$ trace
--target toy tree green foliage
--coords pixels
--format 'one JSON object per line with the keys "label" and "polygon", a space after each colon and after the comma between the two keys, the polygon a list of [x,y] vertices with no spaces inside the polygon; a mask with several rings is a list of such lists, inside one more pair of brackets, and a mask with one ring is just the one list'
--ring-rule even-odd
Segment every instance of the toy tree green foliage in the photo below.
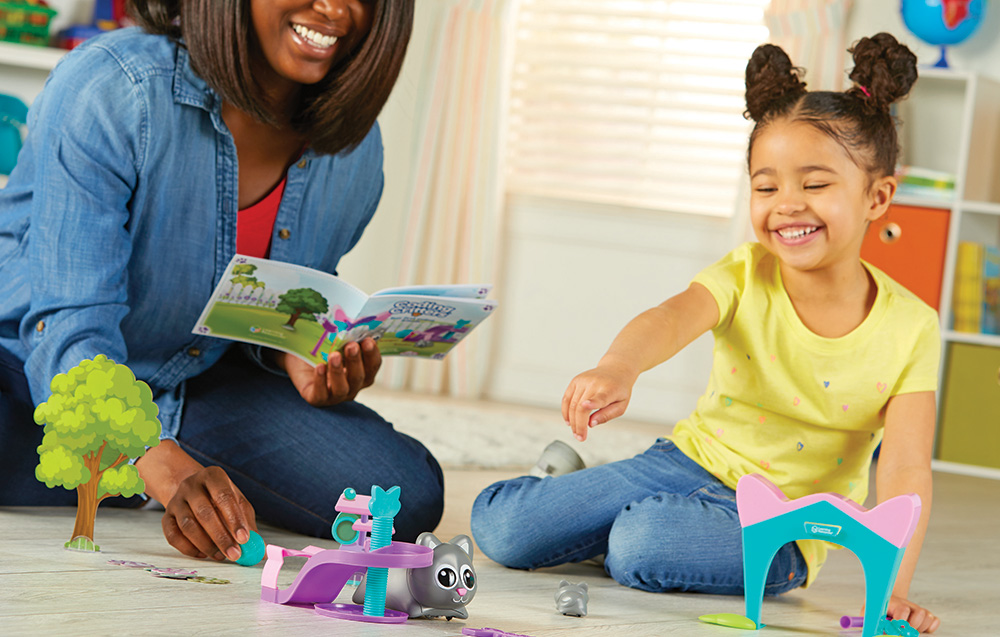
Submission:
{"label": "toy tree green foliage", "polygon": [[309,320],[316,320],[314,315],[326,313],[329,309],[327,300],[318,292],[310,288],[299,288],[290,290],[279,296],[279,304],[275,309],[279,312],[290,314],[290,319],[285,325],[290,328],[294,328],[294,324],[300,317]]}
{"label": "toy tree green foliage", "polygon": [[102,354],[92,360],[86,359],[65,374],[59,374],[51,380],[51,397],[35,408],[34,421],[45,427],[42,443],[38,448],[40,460],[35,477],[51,488],[58,486],[78,491],[78,507],[73,537],[85,536],[92,540],[97,506],[104,498],[120,495],[127,497],[144,492],[144,484],[135,467],[126,461],[143,456],[147,447],[158,445],[161,428],[151,390],[144,382],[138,381],[128,367],[117,364]]}

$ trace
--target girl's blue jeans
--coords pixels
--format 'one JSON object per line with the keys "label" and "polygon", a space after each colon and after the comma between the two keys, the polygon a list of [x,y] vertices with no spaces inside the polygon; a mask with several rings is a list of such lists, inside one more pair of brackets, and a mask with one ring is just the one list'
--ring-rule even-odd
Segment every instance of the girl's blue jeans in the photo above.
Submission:
{"label": "girl's blue jeans", "polygon": [[[471,526],[476,542],[485,555],[504,566],[521,569],[536,569],[605,555],[605,570],[620,584],[652,592],[685,591],[725,594],[743,594],[743,568],[741,533],[734,492],[663,438],[646,451],[636,457],[555,477],[525,476],[495,483],[479,494],[472,508]],[[802,585],[808,573],[805,560],[794,542],[782,547],[771,564],[764,592],[777,595]]]}
{"label": "girl's blue jeans", "polygon": [[[314,408],[304,401],[288,378],[271,374],[246,358],[239,347],[233,347],[208,371],[188,381],[178,444],[201,464],[221,466],[252,504],[259,519],[302,534],[330,538],[337,499],[347,486],[367,495],[373,486],[401,486],[402,509],[394,520],[395,540],[413,541],[420,532],[434,530],[443,512],[443,474],[436,460],[419,441],[398,432],[375,412],[354,401],[331,408]],[[33,407],[20,362],[0,347],[0,505],[76,505],[76,491],[46,487],[34,475],[43,428],[32,421]],[[140,506],[138,497],[132,499],[110,498],[105,502],[114,506]]]}

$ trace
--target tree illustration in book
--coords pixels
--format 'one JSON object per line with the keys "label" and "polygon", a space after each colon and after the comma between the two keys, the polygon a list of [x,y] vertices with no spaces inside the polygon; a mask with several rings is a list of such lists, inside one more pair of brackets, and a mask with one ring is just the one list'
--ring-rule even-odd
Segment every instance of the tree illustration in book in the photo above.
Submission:
{"label": "tree illustration in book", "polygon": [[295,330],[294,323],[301,318],[315,322],[315,315],[324,313],[329,310],[328,301],[322,294],[311,288],[291,289],[278,297],[279,301],[276,311],[291,315],[288,322],[283,327],[290,330]]}
{"label": "tree illustration in book", "polygon": [[99,547],[93,543],[97,505],[106,498],[116,496],[129,497],[143,492],[145,486],[136,468],[129,460],[141,457],[147,448],[158,445],[161,425],[149,385],[136,379],[129,367],[114,362],[102,354],[85,360],[64,374],[58,374],[52,380],[50,398],[36,407],[33,417],[36,423],[44,426],[44,437],[38,449],[40,458],[35,477],[50,488],[60,486],[68,490],[76,489],[78,496],[77,514],[71,540],[65,544],[67,548],[98,551]]}

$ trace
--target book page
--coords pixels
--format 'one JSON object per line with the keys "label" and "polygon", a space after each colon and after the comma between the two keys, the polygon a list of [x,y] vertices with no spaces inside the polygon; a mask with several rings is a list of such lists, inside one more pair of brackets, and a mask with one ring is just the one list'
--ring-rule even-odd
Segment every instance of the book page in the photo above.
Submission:
{"label": "book page", "polygon": [[332,346],[332,350],[338,350],[348,343],[358,341],[368,336],[375,339],[383,356],[401,355],[435,359],[442,359],[460,341],[495,310],[497,302],[489,299],[444,297],[440,296],[405,294],[384,294],[370,297],[353,325],[336,336]]}
{"label": "book page", "polygon": [[236,255],[231,261],[192,331],[197,334],[259,344],[293,354],[313,364],[326,362],[321,352],[324,344],[329,345],[329,336],[338,331],[337,322],[346,325],[364,305],[368,295],[336,276],[301,266],[258,258]]}
{"label": "book page", "polygon": [[492,289],[492,285],[484,284],[455,284],[453,285],[421,285],[396,287],[383,289],[371,295],[371,297],[392,295],[448,296],[446,297],[484,299]]}

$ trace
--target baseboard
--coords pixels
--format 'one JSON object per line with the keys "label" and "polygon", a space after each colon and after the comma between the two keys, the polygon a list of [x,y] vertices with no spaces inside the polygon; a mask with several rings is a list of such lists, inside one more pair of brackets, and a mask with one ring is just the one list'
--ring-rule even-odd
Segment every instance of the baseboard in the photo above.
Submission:
{"label": "baseboard", "polygon": [[932,469],[935,471],[972,476],[996,480],[1000,480],[1000,469],[978,466],[939,460],[932,460]]}

